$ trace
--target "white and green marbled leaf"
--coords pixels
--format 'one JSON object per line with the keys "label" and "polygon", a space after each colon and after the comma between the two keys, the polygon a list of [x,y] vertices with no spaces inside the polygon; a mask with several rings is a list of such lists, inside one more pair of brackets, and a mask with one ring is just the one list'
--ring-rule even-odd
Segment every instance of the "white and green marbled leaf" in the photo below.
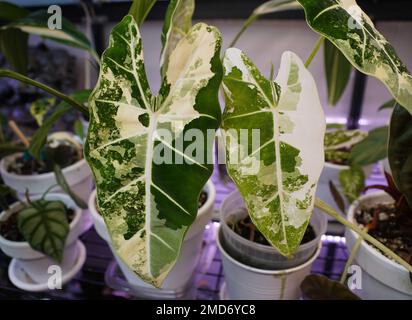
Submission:
{"label": "white and green marbled leaf", "polygon": [[161,37],[162,39],[162,48],[160,61],[162,77],[167,69],[171,53],[172,53],[180,39],[184,37],[189,31],[192,26],[192,18],[195,6],[195,0],[171,0],[166,13]]}
{"label": "white and green marbled leaf", "polygon": [[[155,161],[156,149],[171,153],[174,159],[182,151],[176,149],[175,141],[170,143],[157,134],[159,129],[168,129],[181,136],[191,128],[199,129],[206,135],[206,129],[217,129],[220,122],[220,109],[218,101],[218,91],[222,74],[222,67],[219,58],[221,39],[218,29],[202,24],[197,24],[180,40],[172,53],[162,86],[157,96],[152,96],[144,69],[142,41],[135,20],[129,14],[111,32],[109,47],[103,54],[99,79],[90,99],[91,119],[85,150],[86,155],[96,180],[98,206],[110,232],[113,245],[122,260],[144,280],[159,287],[178,258],[184,237],[189,227],[196,217],[198,196],[212,171],[212,165],[202,164],[185,154],[183,163],[161,164]],[[203,157],[213,150],[205,147]]]}
{"label": "white and green marbled leaf", "polygon": [[[245,202],[253,222],[269,242],[285,256],[291,256],[297,250],[309,221],[313,209],[316,187],[324,162],[324,149],[323,142],[326,125],[315,82],[299,58],[293,52],[285,52],[282,56],[280,70],[274,82],[264,78],[250,60],[238,49],[232,48],[227,50],[224,60],[224,74],[223,83],[226,105],[223,117],[223,125],[226,141],[226,160],[229,174],[236,184]],[[250,136],[248,149],[240,144],[233,143],[234,136],[238,136],[241,129],[247,129],[249,133],[254,129],[260,129],[260,144],[254,147]],[[233,161],[233,155],[239,155],[239,162]]]}
{"label": "white and green marbled leaf", "polygon": [[306,19],[311,28],[327,38],[342,52],[355,68],[368,75],[373,76],[382,81],[390,91],[395,99],[412,114],[412,77],[406,67],[397,55],[393,47],[375,27],[372,21],[362,10],[357,4],[355,0],[297,0],[304,8],[306,15]]}

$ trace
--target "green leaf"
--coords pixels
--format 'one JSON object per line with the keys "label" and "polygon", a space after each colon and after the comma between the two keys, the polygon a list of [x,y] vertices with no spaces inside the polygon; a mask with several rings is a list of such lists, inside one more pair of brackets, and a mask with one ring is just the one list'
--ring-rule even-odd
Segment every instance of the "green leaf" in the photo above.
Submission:
{"label": "green leaf", "polygon": [[83,141],[85,137],[84,136],[84,129],[83,124],[81,120],[77,119],[74,124],[74,133],[78,136],[79,136],[82,141]]}
{"label": "green leaf", "polygon": [[309,274],[300,285],[302,292],[306,298],[313,300],[361,300],[361,299],[340,282],[332,280],[323,275],[317,274]]}
{"label": "green leaf", "polygon": [[344,129],[340,130],[334,130],[325,132],[325,137],[324,142],[326,151],[336,150],[340,149],[345,148],[349,149],[366,138],[369,132],[358,130],[359,129],[353,130],[347,130]]}
{"label": "green leaf", "polygon": [[264,3],[259,6],[255,9],[254,8],[253,14],[259,16],[276,12],[289,10],[300,9],[302,8],[300,4],[294,0],[272,0]]}
{"label": "green leaf", "polygon": [[389,132],[388,157],[393,178],[397,187],[405,196],[411,209],[412,207],[412,116],[404,109],[400,105],[396,105],[392,113]]}
{"label": "green leaf", "polygon": [[46,114],[50,111],[55,104],[57,99],[53,98],[48,98],[43,97],[36,100],[31,104],[30,108],[30,112],[31,114],[35,119],[38,125],[41,126],[43,123],[44,118]]}
{"label": "green leaf", "polygon": [[330,105],[335,106],[340,99],[347,86],[352,69],[351,65],[345,57],[330,41],[326,40],[324,44],[324,56],[325,70],[327,83],[327,87],[328,101]]}
{"label": "green leaf", "polygon": [[[202,24],[196,24],[185,37],[180,40],[170,57],[170,62],[158,96],[152,96],[144,69],[142,42],[137,24],[132,16],[128,15],[112,30],[108,47],[103,55],[99,80],[89,101],[91,110],[90,124],[84,153],[96,179],[98,204],[111,236],[113,246],[123,261],[145,281],[159,287],[178,258],[184,236],[196,217],[198,196],[213,170],[213,164],[203,164],[212,156],[213,146],[204,141],[205,148],[196,151],[196,157],[183,153],[177,142],[191,129],[197,129],[206,140],[208,130],[213,132],[218,128],[221,118],[218,94],[222,73],[222,68],[219,56],[221,43],[221,36],[216,28]],[[173,142],[159,134],[161,128],[172,134]],[[162,151],[172,163],[161,163]],[[191,143],[185,141],[184,150]]]}
{"label": "green leaf", "polygon": [[25,239],[33,249],[41,252],[54,259],[58,262],[62,261],[66,239],[70,229],[66,214],[66,207],[61,201],[52,201],[38,200],[33,202],[27,207],[18,212],[17,221],[19,230]]}
{"label": "green leaf", "polygon": [[375,163],[387,157],[387,146],[388,140],[389,130],[387,126],[383,126],[372,130],[369,132],[367,137],[352,147],[350,154],[349,161],[352,164],[360,166],[364,166]]}
{"label": "green leaf", "polygon": [[161,37],[162,41],[162,48],[160,61],[162,78],[164,76],[167,69],[170,56],[172,52],[175,48],[179,40],[185,36],[189,31],[192,25],[192,17],[195,6],[195,0],[171,0],[166,13]]}
{"label": "green leaf", "polygon": [[76,205],[82,209],[87,209],[88,205],[74,192],[71,189],[65,178],[65,177],[60,166],[56,164],[55,163],[53,167],[55,176],[58,184],[66,194],[68,194],[75,203]]}
{"label": "green leaf", "polygon": [[0,51],[2,52],[6,59],[13,68],[13,69],[22,74],[26,74],[28,65],[28,34],[16,28],[8,28],[10,29],[0,30]]}
{"label": "green leaf", "polygon": [[62,20],[62,29],[50,29],[48,26],[48,21],[50,16],[46,11],[42,10],[31,13],[26,17],[14,21],[8,25],[7,25],[2,29],[15,28],[19,29],[22,31],[31,34],[37,35],[55,41],[59,43],[77,48],[83,49],[88,51],[98,60],[90,42],[86,36],[69,21],[63,17]]}
{"label": "green leaf", "polygon": [[12,21],[14,20],[23,18],[29,14],[29,12],[27,9],[5,1],[0,1],[0,20]]}
{"label": "green leaf", "polygon": [[349,169],[342,170],[339,174],[339,181],[342,187],[343,193],[350,203],[354,202],[358,198],[365,187],[365,176],[363,171],[361,167],[357,166],[350,166]]}
{"label": "green leaf", "polygon": [[355,68],[367,75],[373,76],[383,82],[390,91],[395,99],[410,112],[412,113],[412,77],[405,66],[397,55],[394,49],[388,41],[384,38],[374,26],[371,20],[362,10],[354,0],[345,1],[339,0],[298,0],[300,4],[304,7],[307,21],[311,28],[331,41],[345,56]]}
{"label": "green leaf", "polygon": [[64,114],[71,110],[72,110],[70,106],[66,105],[59,105],[56,109],[44,122],[42,125],[35,133],[32,137],[28,151],[34,158],[39,159],[41,158],[41,152],[46,141],[49,132],[52,127],[57,120],[61,118]]}
{"label": "green leaf", "polygon": [[396,104],[397,103],[395,99],[392,99],[388,101],[381,105],[378,109],[378,111],[381,111],[385,109],[393,108]]}
{"label": "green leaf", "polygon": [[147,16],[150,11],[156,2],[156,0],[133,0],[132,6],[131,7],[129,11],[129,15],[132,15],[139,26],[143,23]]}
{"label": "green leaf", "polygon": [[345,128],[345,124],[337,123],[329,123],[326,125],[326,129],[328,130],[335,129],[343,129]]}
{"label": "green leaf", "polygon": [[[282,255],[291,256],[298,248],[312,213],[317,182],[323,167],[324,159],[323,139],[326,125],[315,82],[299,58],[293,52],[285,52],[282,56],[279,72],[274,82],[265,79],[249,58],[237,49],[231,48],[226,51],[224,59],[225,73],[223,83],[225,98],[225,108],[223,118],[223,126],[226,142],[226,161],[229,174],[237,186],[246,204],[253,223],[265,237],[271,245],[278,249]],[[258,130],[260,141],[252,141],[253,129]],[[243,132],[249,137],[248,141],[239,140]]]}

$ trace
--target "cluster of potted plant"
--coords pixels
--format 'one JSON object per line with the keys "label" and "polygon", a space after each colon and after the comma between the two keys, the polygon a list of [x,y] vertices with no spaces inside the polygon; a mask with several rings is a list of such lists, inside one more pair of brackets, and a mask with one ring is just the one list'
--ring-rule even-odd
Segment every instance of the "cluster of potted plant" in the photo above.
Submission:
{"label": "cluster of potted plant", "polygon": [[[363,134],[358,131],[330,136],[338,138],[324,148],[326,125],[315,82],[307,68],[326,37],[359,70],[384,82],[400,106],[394,109],[395,123],[390,129],[389,159],[398,193],[394,194],[396,208],[405,207],[411,192],[408,174],[408,124],[405,120],[412,109],[412,78],[393,50],[355,1],[346,2],[306,0],[294,1],[270,1],[255,11],[254,15],[289,7],[303,6],[308,24],[322,36],[305,63],[295,54],[288,51],[283,54],[278,74],[265,78],[245,53],[235,48],[226,49],[222,63],[220,56],[221,37],[217,28],[201,23],[191,26],[193,1],[172,0],[167,11],[162,36],[161,72],[162,84],[158,94],[152,95],[144,69],[143,48],[139,27],[155,1],[142,2],[134,1],[129,13],[112,30],[108,47],[101,57],[99,78],[86,106],[74,98],[12,71],[0,70],[0,75],[10,77],[45,90],[89,116],[90,123],[83,153],[94,175],[96,189],[89,201],[96,230],[109,243],[129,284],[139,287],[146,283],[157,288],[170,289],[183,285],[193,271],[201,242],[202,231],[210,216],[214,194],[211,184],[206,185],[207,201],[199,206],[199,197],[212,172],[213,165],[204,160],[212,158],[212,146],[206,142],[207,132],[222,127],[225,138],[228,172],[240,191],[230,195],[221,208],[221,226],[216,240],[221,251],[226,281],[226,297],[234,299],[297,299],[301,296],[300,287],[321,249],[321,235],[325,232],[326,222],[320,211],[324,211],[355,232],[357,247],[365,239],[393,260],[386,259],[406,274],[412,270],[410,262],[388,243],[382,243],[367,219],[347,221],[329,205],[316,198],[316,188],[324,166],[325,154],[352,153]],[[194,129],[200,133],[204,148],[194,154],[183,153],[178,143],[182,141],[184,150],[192,143],[181,138]],[[362,171],[359,167],[366,163],[352,165],[339,173],[342,182]],[[254,129],[260,129],[259,144],[249,138],[247,146],[238,141],[244,129],[249,137]],[[341,185],[345,195],[351,197],[360,192],[357,186]],[[220,87],[225,94],[225,109],[222,117],[218,99]],[[169,163],[158,160],[167,154],[174,159],[181,157],[185,161]],[[168,140],[159,130],[166,129],[174,133],[175,138]],[[350,18],[356,27],[347,25]]]}

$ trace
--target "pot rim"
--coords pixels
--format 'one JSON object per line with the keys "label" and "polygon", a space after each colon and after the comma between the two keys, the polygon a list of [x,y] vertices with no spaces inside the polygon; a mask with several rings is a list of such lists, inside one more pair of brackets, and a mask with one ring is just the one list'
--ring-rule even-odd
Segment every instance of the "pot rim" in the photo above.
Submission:
{"label": "pot rim", "polygon": [[[229,228],[226,222],[222,218],[220,222],[224,229],[228,231],[237,241],[245,244],[251,242],[258,248],[266,251],[270,251],[274,253],[280,253],[274,247],[257,243],[246,239],[241,236]],[[313,211],[311,217],[317,215],[321,219],[320,224],[321,224],[320,231],[313,240],[299,246],[299,251],[307,249],[313,246],[315,242],[318,242],[323,234],[325,234],[327,227],[327,219],[325,215],[317,211]],[[219,209],[220,217],[223,217],[222,211],[225,201],[232,198],[236,196],[241,196],[238,190],[234,190],[224,199]]]}
{"label": "pot rim", "polygon": [[[8,170],[5,163],[23,154],[22,152],[18,152],[5,157],[0,161],[0,170],[1,176],[18,181],[22,182],[27,181],[34,181],[40,179],[46,179],[54,177],[54,172],[48,172],[39,174],[23,175],[18,174],[10,172]],[[72,171],[76,171],[80,167],[87,165],[85,158],[83,158],[72,164],[62,169],[63,174],[67,174]]]}
{"label": "pot rim", "polygon": [[267,275],[286,275],[300,270],[306,267],[311,264],[316,260],[320,253],[322,246],[322,241],[320,241],[314,254],[306,261],[302,264],[291,268],[279,270],[271,270],[261,269],[249,266],[238,261],[229,255],[223,247],[220,241],[220,236],[222,228],[220,224],[218,229],[216,239],[216,243],[221,253],[230,261],[239,267],[255,273]]}
{"label": "pot rim", "polygon": [[[356,221],[354,221],[354,215],[355,211],[361,204],[364,201],[378,198],[385,195],[390,197],[386,192],[382,191],[379,191],[370,193],[361,196],[352,203],[348,210],[347,218],[349,222],[353,223],[358,225]],[[404,267],[382,254],[378,249],[374,247],[364,240],[361,243],[361,247],[369,254],[377,258],[390,265],[394,268],[401,272],[407,272]],[[351,229],[346,227],[346,231],[351,232],[356,241],[359,237],[359,235]],[[390,202],[389,200],[385,202]]]}
{"label": "pot rim", "polygon": [[[45,198],[47,200],[54,200],[50,199],[50,195],[53,198],[60,198],[65,205],[70,208],[74,210],[75,215],[69,226],[70,226],[70,233],[81,220],[82,210],[74,204],[72,205],[67,204],[67,202],[72,202],[71,198],[68,195],[56,193],[48,193]],[[12,241],[5,238],[0,234],[0,246],[2,245],[11,247],[16,248],[31,248],[27,241],[22,241],[20,242],[16,241]],[[0,213],[0,221],[4,219],[7,215],[7,219],[11,214],[14,214],[16,209],[21,205],[21,201],[17,201],[10,206],[10,210],[5,210]],[[31,199],[36,200],[41,198],[41,196],[35,196]],[[23,201],[24,204],[26,201]]]}

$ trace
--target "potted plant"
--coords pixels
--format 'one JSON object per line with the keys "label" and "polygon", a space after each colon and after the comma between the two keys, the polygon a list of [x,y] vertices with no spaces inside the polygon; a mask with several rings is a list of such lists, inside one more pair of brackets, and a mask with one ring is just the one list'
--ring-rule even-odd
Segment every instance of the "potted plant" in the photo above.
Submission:
{"label": "potted plant", "polygon": [[85,248],[78,238],[82,231],[81,218],[81,209],[77,207],[73,201],[68,195],[47,193],[39,197],[28,197],[26,201],[16,202],[0,214],[0,247],[3,252],[13,259],[9,266],[9,279],[19,288],[29,291],[41,291],[52,289],[50,279],[55,269],[50,269],[58,267],[61,277],[54,285],[61,285],[72,279],[82,266],[85,260]]}

